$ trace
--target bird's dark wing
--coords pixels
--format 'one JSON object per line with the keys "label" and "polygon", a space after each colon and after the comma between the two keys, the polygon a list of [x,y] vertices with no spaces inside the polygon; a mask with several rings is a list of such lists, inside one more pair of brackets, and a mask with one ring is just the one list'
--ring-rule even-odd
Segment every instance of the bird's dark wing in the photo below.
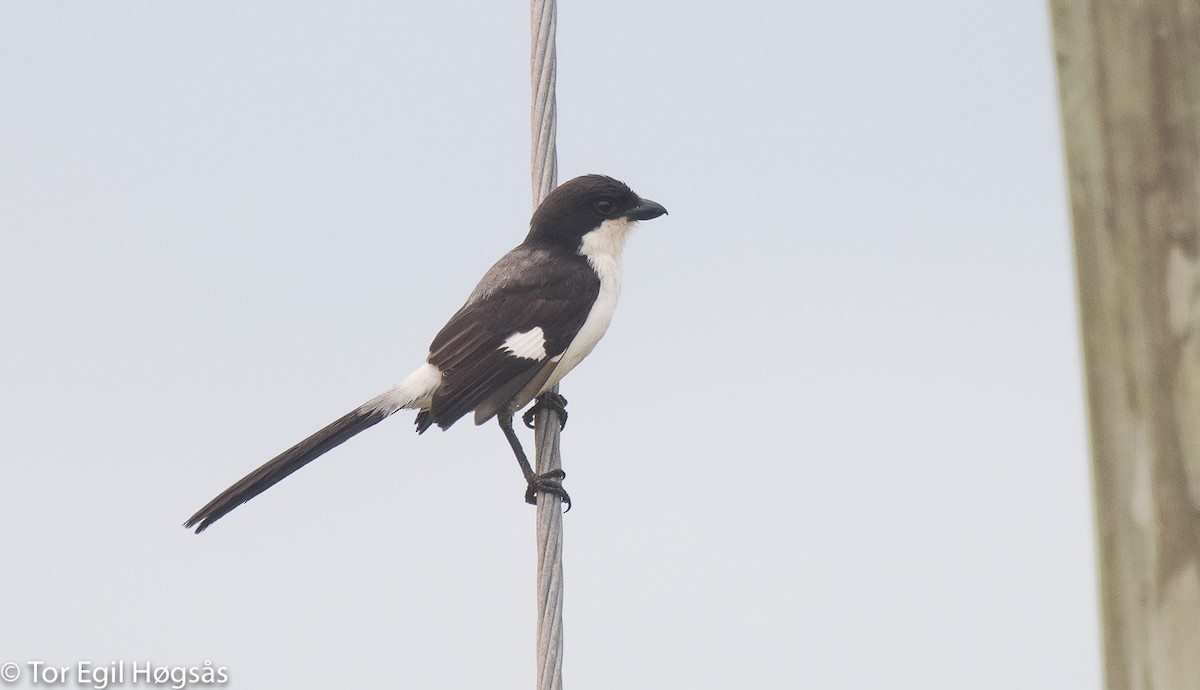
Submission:
{"label": "bird's dark wing", "polygon": [[[442,372],[442,381],[424,421],[418,421],[420,429],[434,423],[445,429],[468,412],[482,405],[477,424],[487,420],[542,369],[553,366],[583,325],[599,292],[599,279],[583,257],[571,253],[521,246],[506,255],[489,270],[464,306],[450,320],[432,342],[428,360]],[[510,337],[540,329],[528,338],[535,346],[515,353],[504,346]],[[540,349],[535,345],[539,335],[543,342]]]}

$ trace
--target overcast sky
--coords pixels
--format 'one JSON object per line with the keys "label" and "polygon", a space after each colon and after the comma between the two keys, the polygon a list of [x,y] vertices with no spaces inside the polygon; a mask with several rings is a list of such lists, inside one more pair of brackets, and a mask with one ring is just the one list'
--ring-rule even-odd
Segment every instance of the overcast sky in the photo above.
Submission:
{"label": "overcast sky", "polygon": [[[1100,680],[1090,489],[1071,253],[1047,12],[1042,2],[707,3],[616,0],[561,3],[558,28],[560,181],[591,171],[613,175],[671,212],[640,227],[627,248],[623,300],[605,341],[563,384],[572,415],[562,443],[574,509],[565,518],[565,685],[571,688],[1096,689]],[[345,444],[195,537],[180,523],[232,481],[415,369],[436,332],[492,262],[524,237],[529,219],[528,6],[495,2],[112,2],[0,4],[0,544],[5,552],[0,608],[0,662],[18,663],[18,688],[33,688],[29,660],[227,667],[232,688],[533,688],[534,520],[515,461],[495,424],[414,435],[408,412]]]}

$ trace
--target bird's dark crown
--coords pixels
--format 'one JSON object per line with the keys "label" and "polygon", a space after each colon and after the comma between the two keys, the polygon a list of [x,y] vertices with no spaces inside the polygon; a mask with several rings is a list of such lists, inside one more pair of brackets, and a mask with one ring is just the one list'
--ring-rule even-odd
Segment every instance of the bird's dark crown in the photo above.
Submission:
{"label": "bird's dark crown", "polygon": [[618,180],[602,175],[591,174],[575,178],[554,189],[537,208],[533,215],[529,234],[525,240],[525,244],[556,244],[575,252],[583,235],[597,228],[603,221],[625,217],[641,207],[643,200],[626,185]]}

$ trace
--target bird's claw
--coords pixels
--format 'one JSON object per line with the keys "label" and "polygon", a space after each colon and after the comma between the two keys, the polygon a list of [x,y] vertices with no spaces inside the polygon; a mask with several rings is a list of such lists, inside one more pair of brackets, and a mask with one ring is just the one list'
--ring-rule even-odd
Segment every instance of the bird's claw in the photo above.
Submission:
{"label": "bird's claw", "polygon": [[546,408],[553,410],[558,413],[560,421],[560,431],[565,428],[568,416],[566,409],[567,401],[565,397],[549,390],[537,397],[535,403],[522,415],[522,419],[527,428],[535,429],[535,419],[537,414],[541,409]]}
{"label": "bird's claw", "polygon": [[566,475],[563,470],[557,469],[541,474],[533,475],[529,480],[525,497],[526,502],[532,505],[537,505],[537,494],[546,493],[558,496],[566,506],[565,512],[569,512],[571,505],[571,499],[561,484]]}

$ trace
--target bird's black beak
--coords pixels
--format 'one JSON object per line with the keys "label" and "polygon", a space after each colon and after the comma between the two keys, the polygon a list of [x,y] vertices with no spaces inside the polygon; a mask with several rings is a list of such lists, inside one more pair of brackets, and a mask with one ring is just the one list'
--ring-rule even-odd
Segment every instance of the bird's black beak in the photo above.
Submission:
{"label": "bird's black beak", "polygon": [[664,207],[656,202],[646,199],[641,199],[638,204],[624,215],[628,219],[637,221],[653,219],[668,213]]}

